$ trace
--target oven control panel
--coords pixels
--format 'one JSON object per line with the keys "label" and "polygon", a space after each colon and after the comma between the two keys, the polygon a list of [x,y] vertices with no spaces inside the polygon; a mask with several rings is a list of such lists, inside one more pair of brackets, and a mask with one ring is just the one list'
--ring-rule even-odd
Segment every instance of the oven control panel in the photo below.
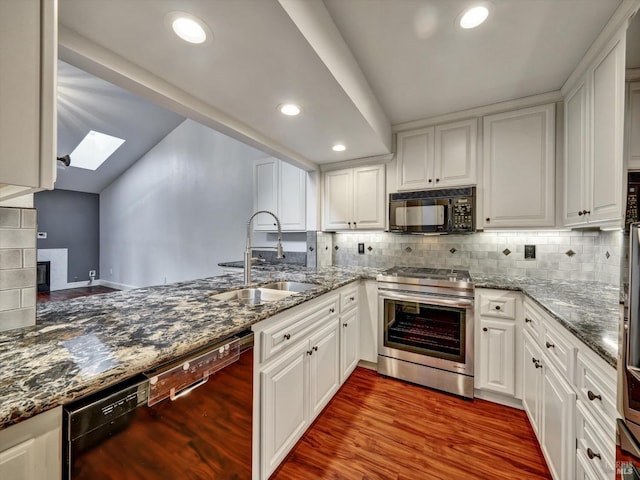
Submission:
{"label": "oven control panel", "polygon": [[457,232],[471,232],[475,230],[474,225],[474,211],[472,198],[468,197],[457,197],[452,200],[453,217],[452,218],[452,231]]}

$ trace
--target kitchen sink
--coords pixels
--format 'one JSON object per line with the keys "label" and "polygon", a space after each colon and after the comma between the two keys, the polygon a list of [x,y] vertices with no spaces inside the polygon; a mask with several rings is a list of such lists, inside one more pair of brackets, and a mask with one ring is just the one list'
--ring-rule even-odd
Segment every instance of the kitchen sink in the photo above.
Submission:
{"label": "kitchen sink", "polygon": [[295,292],[298,293],[303,292],[314,289],[319,287],[319,285],[310,283],[295,282],[287,281],[281,281],[277,282],[272,282],[262,286],[266,289],[271,289],[279,291]]}
{"label": "kitchen sink", "polygon": [[296,292],[263,287],[261,288],[247,288],[214,294],[210,295],[212,299],[223,301],[238,301],[243,304],[256,305],[276,301],[294,294]]}

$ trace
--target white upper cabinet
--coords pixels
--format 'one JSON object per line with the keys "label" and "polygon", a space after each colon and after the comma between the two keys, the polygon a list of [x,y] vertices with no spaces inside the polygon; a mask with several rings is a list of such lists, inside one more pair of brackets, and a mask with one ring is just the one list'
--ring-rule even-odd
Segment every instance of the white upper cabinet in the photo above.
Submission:
{"label": "white upper cabinet", "polygon": [[[274,158],[266,158],[254,162],[254,211],[265,210],[270,211],[277,215],[281,223],[282,231],[306,231],[306,171]],[[255,218],[253,225],[255,231],[277,231],[277,224],[271,215],[261,214]]]}
{"label": "white upper cabinet", "polygon": [[449,124],[425,128],[413,131],[401,132],[397,134],[397,188],[401,191],[469,185],[476,183],[476,151],[477,119],[470,119]]}
{"label": "white upper cabinet", "polygon": [[627,107],[627,143],[628,169],[640,170],[640,81],[629,84]]}
{"label": "white upper cabinet", "polygon": [[10,45],[10,48],[0,48],[0,144],[2,151],[0,162],[0,200],[43,189],[53,189],[56,172],[56,94],[57,30],[56,2],[45,0],[0,1],[0,28],[3,45]]}
{"label": "white upper cabinet", "polygon": [[324,230],[334,230],[363,229],[376,230],[385,228],[386,213],[385,184],[385,165],[374,165],[327,172],[324,175],[324,189],[322,222]]}
{"label": "white upper cabinet", "polygon": [[548,104],[484,117],[484,138],[483,195],[483,214],[478,223],[482,228],[503,227],[546,227],[555,225],[555,104]]}
{"label": "white upper cabinet", "polygon": [[565,154],[564,177],[564,226],[586,226],[621,225],[622,219],[623,142],[624,138],[624,36],[620,35],[613,40],[596,59],[584,75],[565,98]]}

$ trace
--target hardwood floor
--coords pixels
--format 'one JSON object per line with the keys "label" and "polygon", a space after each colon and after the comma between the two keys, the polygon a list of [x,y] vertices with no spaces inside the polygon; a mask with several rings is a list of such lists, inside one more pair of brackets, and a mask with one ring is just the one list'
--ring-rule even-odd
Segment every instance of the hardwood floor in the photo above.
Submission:
{"label": "hardwood floor", "polygon": [[380,376],[374,371],[358,368],[353,374],[276,472],[272,475],[271,480],[335,479],[354,480],[392,479],[398,480],[519,479],[535,480],[551,478],[534,434],[524,412],[477,399],[472,402],[460,398]]}
{"label": "hardwood floor", "polygon": [[37,303],[42,303],[52,301],[57,301],[80,297],[113,292],[115,292],[119,290],[108,287],[96,285],[97,286],[92,286],[61,290],[50,292],[37,292]]}

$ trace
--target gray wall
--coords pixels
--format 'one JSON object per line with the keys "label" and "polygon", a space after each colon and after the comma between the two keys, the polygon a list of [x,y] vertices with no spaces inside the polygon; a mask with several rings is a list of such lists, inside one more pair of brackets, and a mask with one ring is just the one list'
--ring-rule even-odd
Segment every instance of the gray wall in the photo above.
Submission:
{"label": "gray wall", "polygon": [[96,270],[96,278],[100,278],[99,264],[100,254],[100,219],[99,195],[91,193],[76,192],[64,190],[42,191],[34,195],[34,205],[38,213],[38,232],[47,232],[47,239],[37,239],[37,249],[68,248],[68,282],[89,281],[89,270]]}
{"label": "gray wall", "polygon": [[252,212],[252,164],[255,159],[265,157],[265,154],[190,120],[186,120],[145,155],[100,194],[101,248],[101,260],[102,280],[121,288],[153,285],[206,277],[221,273],[218,262],[241,259],[245,242],[246,222]]}

